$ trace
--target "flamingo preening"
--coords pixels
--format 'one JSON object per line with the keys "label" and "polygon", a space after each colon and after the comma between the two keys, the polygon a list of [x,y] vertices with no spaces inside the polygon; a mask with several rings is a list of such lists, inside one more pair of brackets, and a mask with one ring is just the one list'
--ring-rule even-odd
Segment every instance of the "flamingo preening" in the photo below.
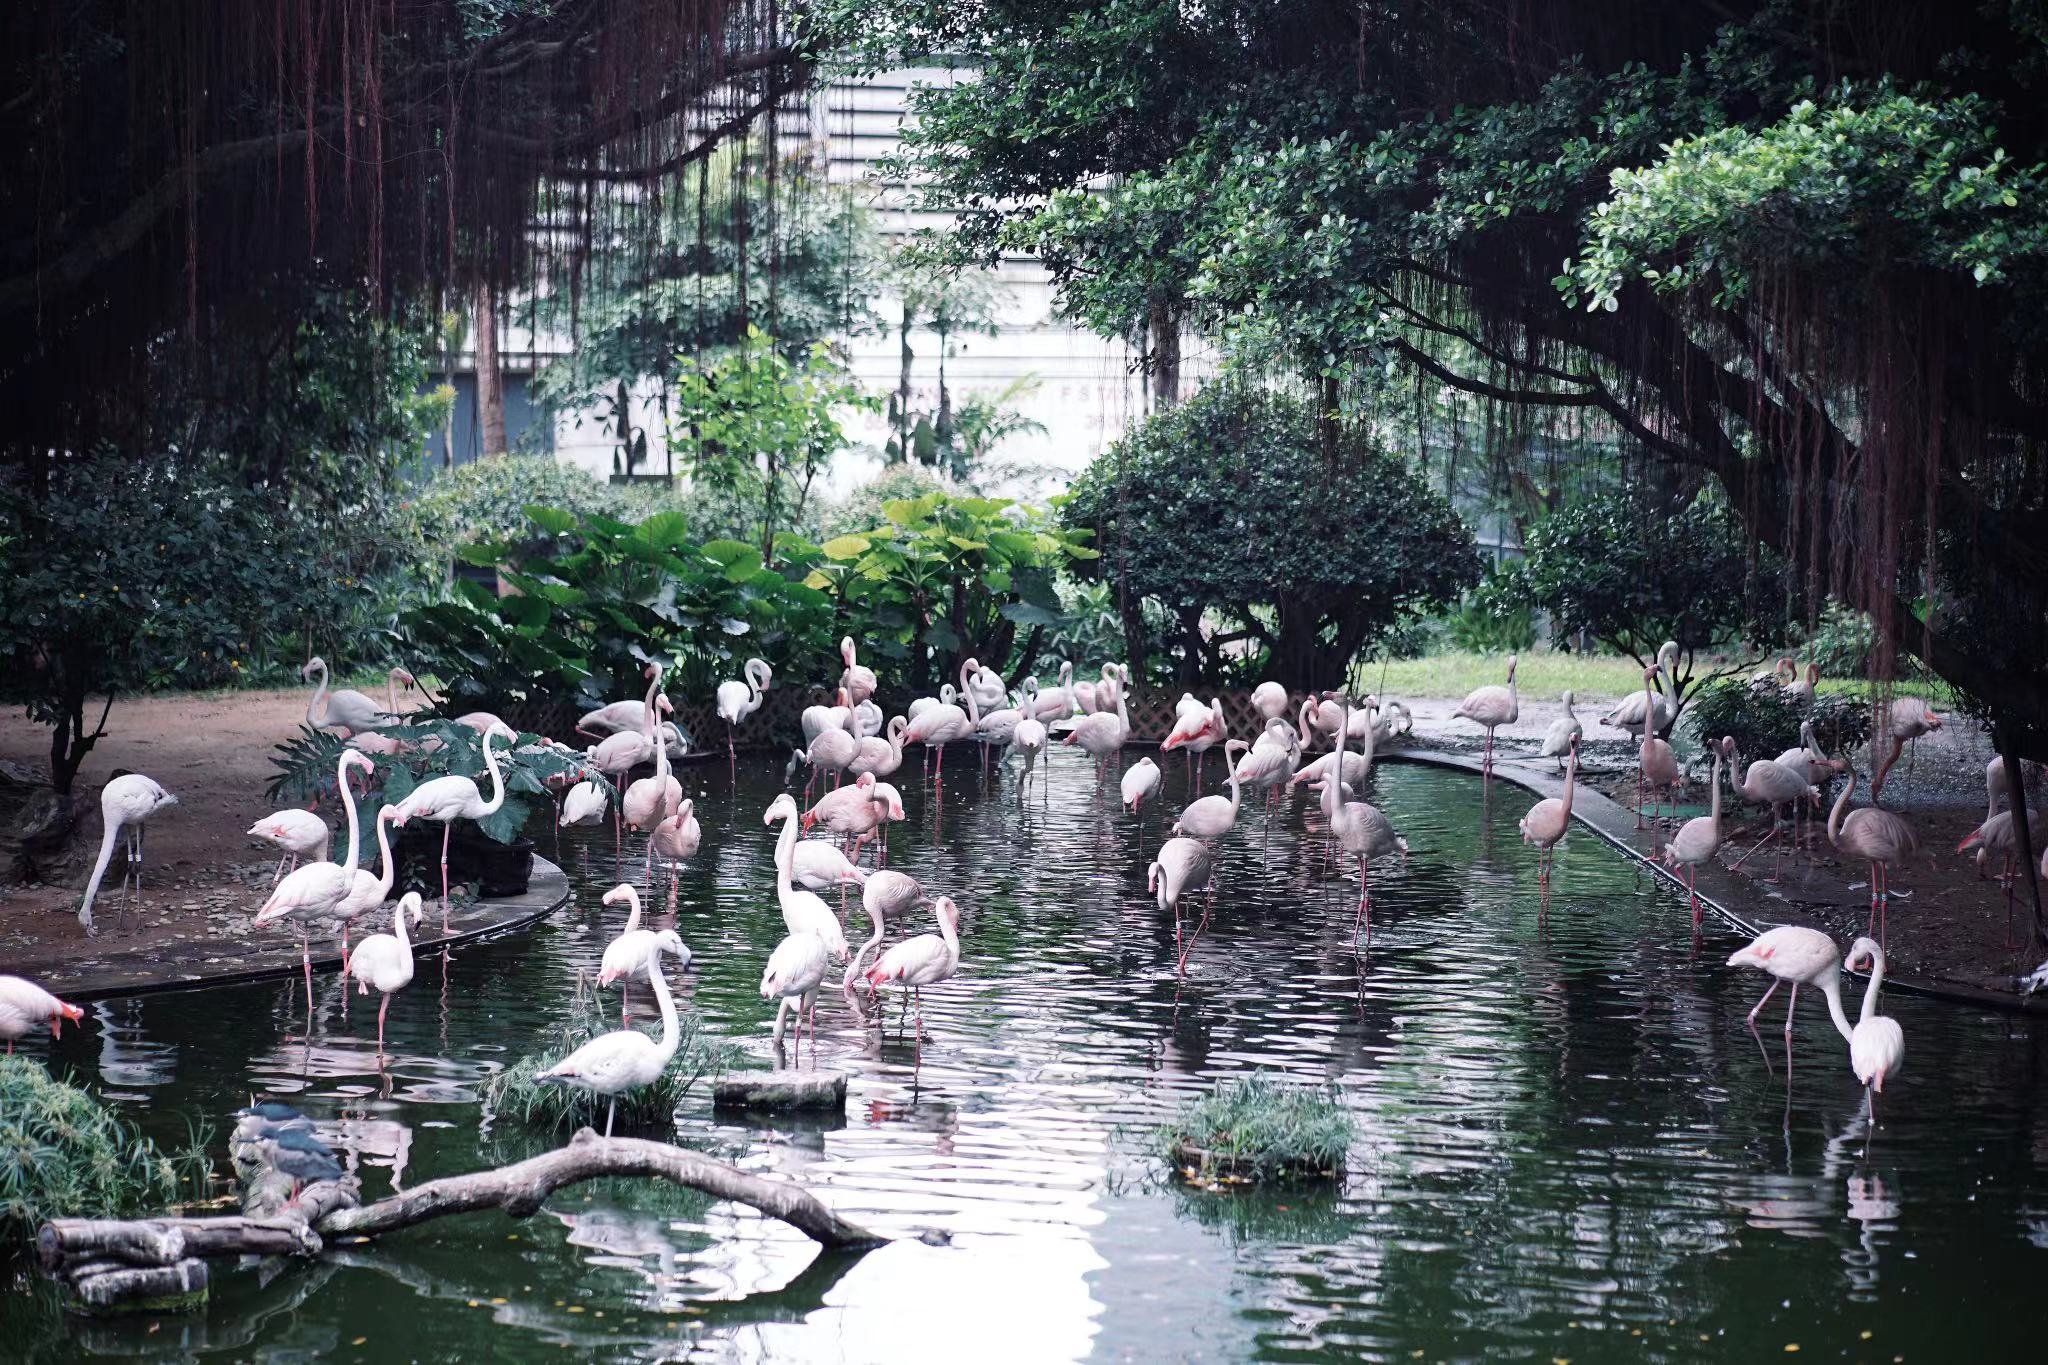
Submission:
{"label": "flamingo preening", "polygon": [[1139,813],[1144,800],[1155,795],[1160,789],[1162,777],[1159,767],[1150,756],[1141,758],[1123,773],[1120,783],[1120,795],[1122,804],[1129,807],[1133,814]]}
{"label": "flamingo preening", "polygon": [[295,870],[302,858],[326,858],[331,845],[331,831],[326,822],[312,812],[293,807],[273,812],[252,826],[247,834],[269,843],[281,851],[273,881],[273,886],[286,872],[286,857],[290,858],[291,870]]}
{"label": "flamingo preening", "polygon": [[842,638],[839,648],[844,667],[839,684],[846,695],[846,704],[855,708],[875,694],[878,683],[874,671],[857,663],[855,641],[850,636]]}
{"label": "flamingo preening", "polygon": [[1489,685],[1475,689],[1464,698],[1453,712],[1453,716],[1470,720],[1482,726],[1486,733],[1486,743],[1482,763],[1482,774],[1490,775],[1492,771],[1495,733],[1499,727],[1514,724],[1519,716],[1519,703],[1515,680],[1519,656],[1510,654],[1507,663],[1507,681],[1505,686]]}

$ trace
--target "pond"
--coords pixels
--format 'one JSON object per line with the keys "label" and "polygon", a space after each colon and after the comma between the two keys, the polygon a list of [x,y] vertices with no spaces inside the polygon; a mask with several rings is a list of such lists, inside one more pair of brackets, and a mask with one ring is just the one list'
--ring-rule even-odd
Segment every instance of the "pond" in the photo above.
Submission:
{"label": "pond", "polygon": [[[207,1315],[148,1335],[136,1324],[67,1324],[28,1276],[0,1309],[0,1336],[40,1360],[99,1356],[889,1360],[1750,1359],[1787,1352],[1860,1360],[2007,1358],[2037,1349],[2027,1304],[2048,1261],[2048,1129],[2040,1113],[2048,1033],[2031,1021],[1891,995],[1910,1047],[1870,1137],[1841,1043],[1809,997],[1795,1033],[1800,1065],[1788,1090],[1774,999],[1761,1047],[1742,1022],[1766,982],[1721,965],[1741,940],[1710,925],[1696,941],[1682,902],[1583,830],[1562,847],[1547,912],[1515,823],[1533,799],[1514,787],[1420,767],[1382,765],[1373,794],[1413,846],[1408,862],[1375,870],[1375,937],[1363,963],[1351,944],[1355,888],[1312,867],[1299,803],[1271,820],[1249,807],[1221,857],[1213,923],[1176,979],[1172,925],[1145,896],[1143,869],[1163,830],[1097,800],[1085,755],[1052,754],[1048,801],[1019,808],[1006,785],[977,794],[956,751],[939,830],[911,762],[901,777],[910,819],[891,829],[888,860],[964,906],[962,976],[925,994],[926,1045],[860,1027],[833,993],[819,1007],[822,1061],[853,1076],[843,1121],[733,1123],[693,1097],[680,1138],[755,1171],[805,1181],[849,1218],[902,1239],[863,1257],[823,1256],[792,1229],[682,1191],[625,1183],[565,1191],[531,1221],[489,1213],[438,1222],[269,1276],[219,1267]],[[374,1064],[375,1004],[319,981],[309,1038],[304,994],[284,982],[102,1003],[55,1050],[55,1061],[120,1098],[163,1139],[266,1093],[301,1105],[360,1165],[366,1195],[538,1151],[544,1142],[481,1119],[478,1086],[558,1018],[620,919],[598,901],[612,881],[610,832],[585,831],[564,845],[575,901],[535,930],[429,962],[391,1008],[389,1072]],[[770,1052],[758,975],[780,930],[764,811],[781,771],[759,762],[683,770],[705,826],[701,856],[681,875],[675,925],[697,956],[678,993],[761,1064]],[[1258,1069],[1339,1087],[1359,1126],[1343,1183],[1259,1193],[1194,1191],[1170,1179],[1152,1153],[1148,1130],[1217,1078]],[[1184,800],[1182,768],[1171,763],[1167,807]]]}

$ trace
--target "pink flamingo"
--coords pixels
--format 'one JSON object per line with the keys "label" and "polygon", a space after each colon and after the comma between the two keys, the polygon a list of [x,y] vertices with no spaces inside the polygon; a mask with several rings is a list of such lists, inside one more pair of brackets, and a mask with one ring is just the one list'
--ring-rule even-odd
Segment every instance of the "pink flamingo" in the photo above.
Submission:
{"label": "pink flamingo", "polygon": [[846,694],[846,705],[854,708],[874,695],[878,685],[875,673],[870,669],[857,663],[855,641],[850,636],[842,638],[839,648],[844,667],[839,685]]}
{"label": "pink flamingo", "polygon": [[1228,738],[1227,726],[1220,699],[1213,699],[1208,707],[1190,706],[1180,712],[1173,727],[1160,743],[1161,753],[1183,748],[1187,751],[1190,782],[1192,788],[1199,793],[1201,759],[1208,749]]}
{"label": "pink flamingo", "polygon": [[894,981],[910,990],[916,1013],[916,1035],[920,1059],[922,1038],[921,993],[923,988],[950,980],[957,972],[961,958],[958,931],[959,910],[951,897],[941,896],[933,903],[941,933],[920,935],[904,941],[884,952],[865,976],[871,987]]}
{"label": "pink flamingo", "polygon": [[[843,785],[823,797],[801,816],[801,826],[805,831],[820,824],[840,837],[854,839],[854,855],[857,861],[860,845],[868,840],[886,816],[886,805],[878,800],[878,783],[872,774],[862,774],[851,784]],[[780,818],[785,801],[790,817],[796,816],[796,801],[785,793],[772,802],[765,823]]]}
{"label": "pink flamingo", "polygon": [[[1354,921],[1354,941],[1361,930],[1370,943],[1370,898],[1369,863],[1372,858],[1397,849],[1405,858],[1409,847],[1384,814],[1367,802],[1346,800],[1340,779],[1346,734],[1349,728],[1350,710],[1348,698],[1339,698],[1345,721],[1336,734],[1335,765],[1323,781],[1321,794],[1322,810],[1342,852],[1357,859],[1361,880],[1361,894]],[[1375,731],[1368,727],[1363,740],[1369,770]]]}
{"label": "pink flamingo", "polygon": [[900,768],[903,754],[903,736],[908,727],[908,718],[898,716],[889,719],[883,737],[869,736],[860,739],[855,757],[847,766],[847,771],[856,776],[866,772],[878,778],[892,775]]}
{"label": "pink flamingo", "polygon": [[1942,728],[1945,719],[1919,697],[1893,697],[1885,712],[1885,732],[1893,742],[1890,752],[1873,776],[1871,787],[1871,798],[1874,804],[1880,799],[1886,777],[1907,744]]}
{"label": "pink flamingo", "polygon": [[1147,890],[1156,896],[1159,910],[1173,914],[1176,934],[1177,972],[1184,972],[1186,958],[1207,922],[1208,915],[1206,909],[1194,933],[1183,946],[1181,917],[1178,906],[1183,895],[1207,885],[1213,874],[1213,855],[1208,845],[1201,840],[1185,837],[1174,837],[1165,841],[1147,871]]}
{"label": "pink flamingo", "polygon": [[1109,761],[1117,754],[1128,740],[1131,728],[1127,703],[1122,688],[1114,688],[1113,711],[1104,710],[1082,717],[1071,726],[1063,740],[1064,744],[1081,746],[1097,761],[1098,785],[1106,774]]}
{"label": "pink flamingo", "polygon": [[701,825],[694,813],[694,801],[686,798],[664,819],[655,826],[650,835],[650,850],[658,854],[673,868],[696,856],[701,844]]}
{"label": "pink flamingo", "polygon": [[1289,695],[1285,687],[1271,680],[1261,682],[1252,692],[1251,699],[1253,705],[1266,719],[1284,718],[1291,709]]}
{"label": "pink flamingo", "polygon": [[[2010,951],[2023,945],[2013,939],[2012,922],[2016,879],[2012,875],[2017,856],[2018,842],[2013,810],[2006,810],[1991,816],[1964,837],[1955,848],[1959,854],[1977,850],[1998,855],[2002,863],[2001,879],[2005,882],[2006,920],[2004,947]],[[2027,815],[2027,825],[2030,836],[2039,835],[2033,828],[2031,810]]]}
{"label": "pink flamingo", "polygon": [[[645,831],[650,834],[669,812],[679,808],[683,800],[681,784],[670,772],[666,744],[656,743],[654,747],[655,772],[653,776],[634,780],[620,798],[623,825],[638,832]],[[653,844],[651,836],[647,845],[644,877],[651,878]]]}
{"label": "pink flamingo", "polygon": [[[302,962],[310,1007],[312,992],[308,928],[313,921],[331,918],[354,891],[353,869],[328,861],[316,861],[298,867],[277,884],[253,920],[252,927],[260,927],[287,918],[294,922],[301,938]],[[356,750],[344,750],[339,760],[337,783],[347,804],[352,832],[355,826],[353,799],[347,785],[348,770],[353,766],[374,767],[370,759]]]}
{"label": "pink flamingo", "polygon": [[[1636,829],[1645,828],[1641,806],[1645,785],[1649,788],[1652,800],[1651,823],[1655,821],[1659,807],[1658,791],[1669,791],[1681,785],[1681,776],[1675,753],[1671,745],[1656,734],[1654,728],[1647,728],[1639,744],[1639,778]],[[1653,696],[1652,684],[1661,672],[1661,665],[1654,665],[1644,673],[1644,696],[1647,709]]]}
{"label": "pink flamingo", "polygon": [[1866,1087],[1867,1114],[1874,1125],[1874,1093],[1881,1093],[1886,1078],[1897,1073],[1903,1063],[1905,1049],[1902,1028],[1894,1018],[1876,1013],[1887,961],[1881,945],[1865,937],[1855,940],[1846,963],[1851,971],[1867,966],[1870,972],[1858,1018],[1849,1038],[1851,1065],[1855,1075]]}
{"label": "pink flamingo", "polygon": [[1579,738],[1573,736],[1568,743],[1564,785],[1561,796],[1543,799],[1534,805],[1520,823],[1519,827],[1525,841],[1536,846],[1539,853],[1539,881],[1547,883],[1550,877],[1555,847],[1569,827],[1575,780]]}
{"label": "pink flamingo", "polygon": [[1877,929],[1880,946],[1885,943],[1884,912],[1892,893],[1889,884],[1889,863],[1906,859],[1918,851],[1918,839],[1911,826],[1899,816],[1874,806],[1848,811],[1848,803],[1855,788],[1856,774],[1852,767],[1848,772],[1848,782],[1831,809],[1826,828],[1831,844],[1843,855],[1867,861],[1871,868],[1871,915]]}
{"label": "pink flamingo", "polygon": [[447,932],[449,911],[448,848],[453,823],[458,819],[483,820],[502,808],[507,791],[491,741],[502,734],[509,742],[517,737],[507,726],[487,731],[483,738],[483,754],[494,792],[490,799],[484,799],[475,781],[468,776],[448,775],[420,784],[396,806],[391,818],[394,826],[402,827],[415,817],[444,824],[441,868],[443,883],[443,930]]}
{"label": "pink flamingo", "polygon": [[1519,715],[1519,703],[1515,680],[1519,656],[1511,654],[1507,662],[1507,682],[1505,686],[1489,685],[1475,689],[1463,699],[1453,713],[1454,717],[1468,719],[1482,726],[1486,733],[1486,744],[1482,762],[1482,773],[1492,773],[1495,732],[1501,726],[1514,724]]}
{"label": "pink flamingo", "polygon": [[286,874],[286,855],[290,858],[291,870],[296,870],[301,858],[326,857],[331,847],[331,831],[326,822],[313,813],[294,807],[274,812],[253,825],[247,833],[282,850],[273,879],[273,886]]}
{"label": "pink flamingo", "polygon": [[61,1023],[67,1020],[75,1023],[83,1019],[82,1008],[63,1001],[41,987],[21,977],[0,974],[0,1038],[6,1039],[6,1053],[12,1056],[15,1042],[47,1023],[53,1040],[60,1036]]}
{"label": "pink flamingo", "polygon": [[1791,1036],[1798,991],[1801,985],[1817,987],[1824,995],[1832,1021],[1846,1042],[1854,1033],[1841,1005],[1839,973],[1841,958],[1834,941],[1821,931],[1798,926],[1781,926],[1765,932],[1729,957],[1726,965],[1756,967],[1774,977],[1772,985],[1746,1018],[1754,1034],[1757,1016],[1781,983],[1793,983],[1784,1026],[1788,1080],[1791,1068]]}
{"label": "pink flamingo", "polygon": [[[937,752],[935,788],[942,800],[943,778],[943,753],[946,744],[966,740],[972,735],[974,727],[966,711],[959,704],[942,702],[925,709],[909,720],[903,735],[905,742],[921,744]],[[972,660],[964,661],[960,670],[961,688],[965,690]]]}
{"label": "pink flamingo", "polygon": [[1661,856],[1666,866],[1675,872],[1682,865],[1685,870],[1690,908],[1695,926],[1701,922],[1701,912],[1696,890],[1696,872],[1699,867],[1712,860],[1724,840],[1721,824],[1721,791],[1724,760],[1734,753],[1733,737],[1725,737],[1713,749],[1709,815],[1688,820],[1664,847]]}
{"label": "pink flamingo", "polygon": [[[1234,828],[1240,810],[1243,780],[1233,768],[1225,780],[1232,794],[1227,798],[1215,795],[1198,798],[1187,806],[1171,829],[1171,833],[1209,840],[1221,838]],[[1243,741],[1234,739],[1226,742],[1226,759],[1239,748],[1248,748]]]}
{"label": "pink flamingo", "polygon": [[[1766,805],[1770,827],[1764,837],[1737,859],[1734,866],[1738,867],[1759,849],[1776,838],[1779,831],[1779,807],[1793,805],[1802,800],[1819,801],[1818,791],[1798,772],[1773,760],[1759,760],[1750,763],[1740,784],[1731,781],[1731,788],[1746,801]],[[1774,883],[1781,879],[1776,866],[1767,880]],[[1732,737],[1724,737],[1724,743],[1732,743]]]}

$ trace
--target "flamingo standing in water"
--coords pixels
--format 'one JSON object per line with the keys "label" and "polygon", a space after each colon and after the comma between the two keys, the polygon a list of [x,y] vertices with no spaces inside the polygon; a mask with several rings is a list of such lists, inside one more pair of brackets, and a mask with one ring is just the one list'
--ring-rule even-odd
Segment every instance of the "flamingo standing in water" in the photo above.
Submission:
{"label": "flamingo standing in water", "polygon": [[[1354,941],[1362,930],[1370,943],[1370,896],[1369,863],[1372,858],[1395,850],[1406,856],[1409,847],[1384,814],[1367,802],[1347,800],[1340,776],[1343,770],[1342,757],[1351,714],[1348,697],[1337,697],[1345,721],[1336,734],[1335,762],[1323,781],[1321,794],[1322,810],[1340,849],[1357,860],[1361,879],[1361,894],[1354,921]],[[1369,771],[1375,732],[1369,726],[1362,741]]]}
{"label": "flamingo standing in water", "polygon": [[1690,908],[1695,926],[1701,922],[1701,911],[1696,890],[1696,869],[1713,859],[1723,840],[1721,825],[1721,789],[1724,760],[1734,753],[1733,737],[1725,737],[1713,749],[1709,815],[1688,820],[1662,849],[1662,860],[1674,873],[1681,865],[1685,870]]}
{"label": "flamingo standing in water", "polygon": [[1903,751],[1905,745],[1942,728],[1945,719],[1919,697],[1893,697],[1886,710],[1884,732],[1891,740],[1891,751],[1878,767],[1871,784],[1871,798],[1874,804],[1879,800],[1888,774]]}
{"label": "flamingo standing in water", "polygon": [[1021,755],[1024,761],[1018,780],[1017,792],[1020,805],[1026,799],[1029,785],[1036,779],[1042,781],[1036,770],[1037,764],[1046,747],[1049,736],[1045,723],[1037,717],[1034,699],[1037,684],[1027,679],[1028,687],[1022,690],[1019,696],[1021,717],[1011,737],[1011,751]]}
{"label": "flamingo standing in water", "polygon": [[[784,792],[771,803],[764,815],[764,825],[782,821],[775,852],[777,898],[789,934],[814,933],[824,942],[834,958],[845,961],[850,953],[840,920],[815,892],[795,884],[795,857],[798,818],[794,799]],[[872,783],[872,779],[864,777],[862,783]]]}
{"label": "flamingo standing in water", "polygon": [[720,683],[715,691],[716,713],[728,726],[729,761],[736,762],[735,729],[763,705],[765,691],[772,681],[772,671],[766,661],[750,657],[743,666],[744,680],[727,680]]}
{"label": "flamingo standing in water", "polygon": [[62,1021],[81,1021],[84,1013],[80,1007],[67,1003],[36,984],[18,976],[0,975],[0,1039],[5,1039],[7,1054],[12,1055],[16,1041],[47,1024],[53,1040],[58,1038]]}
{"label": "flamingo standing in water", "polygon": [[[304,863],[278,883],[251,923],[254,928],[287,919],[294,921],[301,938],[303,967],[310,1009],[312,994],[309,945],[310,923],[332,917],[355,890],[354,868],[326,861]],[[346,781],[351,766],[375,767],[369,758],[356,750],[344,750],[339,759],[336,782],[341,791],[351,829],[351,858],[354,854],[356,821],[353,797]]]}
{"label": "flamingo standing in water", "polygon": [[[1171,829],[1172,834],[1214,840],[1226,836],[1235,825],[1240,810],[1243,780],[1233,768],[1225,780],[1232,794],[1227,798],[1215,795],[1198,798],[1186,807]],[[1226,746],[1226,758],[1230,757],[1235,748],[1247,748],[1242,740],[1229,740]]]}
{"label": "flamingo standing in water", "polygon": [[801,931],[788,934],[772,953],[765,967],[759,989],[762,999],[779,1001],[771,1035],[779,1060],[786,1016],[793,1001],[797,1012],[797,1059],[800,1065],[805,1018],[809,1016],[814,1066],[816,1059],[815,1019],[816,997],[829,969],[830,952],[824,941],[815,932]]}
{"label": "flamingo standing in water", "polygon": [[1096,760],[1098,771],[1098,785],[1103,780],[1109,762],[1128,740],[1131,729],[1127,702],[1121,687],[1115,690],[1114,711],[1102,711],[1080,718],[1065,735],[1063,744],[1081,746]]}
{"label": "flamingo standing in water", "polygon": [[1874,1094],[1882,1092],[1886,1078],[1897,1073],[1903,1062],[1905,1048],[1902,1028],[1894,1018],[1876,1013],[1886,967],[1885,955],[1881,945],[1864,936],[1856,940],[1846,961],[1851,971],[1867,967],[1870,973],[1857,1021],[1849,1037],[1851,1066],[1858,1080],[1865,1085],[1868,1116],[1874,1127]]}
{"label": "flamingo standing in water", "polygon": [[[905,741],[922,744],[929,750],[936,750],[935,790],[942,801],[943,783],[943,755],[946,744],[967,739],[972,735],[974,727],[966,711],[959,704],[941,702],[909,718],[904,734]],[[971,659],[963,662],[960,672],[962,689],[975,662]]]}
{"label": "flamingo standing in water", "polygon": [[1791,1068],[1791,1038],[1798,991],[1801,985],[1816,987],[1824,994],[1832,1021],[1846,1042],[1852,1038],[1852,1029],[1841,1005],[1839,971],[1842,958],[1833,940],[1820,931],[1799,926],[1781,926],[1767,931],[1730,956],[1726,965],[1756,967],[1774,977],[1773,983],[1746,1018],[1753,1033],[1758,1015],[1780,984],[1792,983],[1784,1027],[1788,1080]]}
{"label": "flamingo standing in water", "polygon": [[[178,803],[178,798],[149,777],[134,772],[112,778],[102,789],[100,800],[103,820],[103,836],[97,858],[78,913],[78,920],[88,934],[96,934],[91,910],[112,856],[116,839],[126,832],[122,911],[124,916],[131,900],[140,898],[144,824],[159,810]],[[373,766],[365,756],[355,755],[366,767]]]}
{"label": "flamingo standing in water", "polygon": [[1486,733],[1486,743],[1482,763],[1482,774],[1490,775],[1492,771],[1495,733],[1499,727],[1514,724],[1519,717],[1519,703],[1515,680],[1519,656],[1511,654],[1507,662],[1507,681],[1505,686],[1495,685],[1482,686],[1469,693],[1454,711],[1452,716],[1470,720],[1482,726]]}
{"label": "flamingo standing in water", "polygon": [[448,844],[455,819],[483,820],[501,809],[507,792],[491,739],[503,735],[510,743],[517,735],[507,727],[501,726],[485,733],[482,741],[485,763],[492,783],[493,795],[486,801],[473,778],[450,774],[424,782],[398,803],[391,818],[394,826],[402,827],[415,817],[444,824],[444,836],[441,856],[443,929],[448,930],[449,896],[448,873]]}
{"label": "flamingo standing in water", "polygon": [[1183,945],[1179,902],[1183,895],[1207,885],[1212,877],[1213,859],[1209,846],[1201,840],[1185,837],[1174,837],[1165,841],[1147,871],[1147,890],[1156,896],[1159,910],[1173,914],[1176,934],[1177,971],[1184,972],[1186,957],[1208,920],[1206,910],[1192,937]]}
{"label": "flamingo standing in water", "polygon": [[378,1013],[377,1055],[384,1056],[385,1022],[391,996],[409,984],[414,974],[414,959],[408,933],[408,917],[415,928],[423,917],[421,896],[409,891],[399,901],[394,913],[392,934],[369,935],[358,946],[344,973],[356,982],[359,994],[365,994],[374,986],[383,996]]}
{"label": "flamingo standing in water", "polygon": [[1162,777],[1159,767],[1151,757],[1147,756],[1141,758],[1123,773],[1120,784],[1121,804],[1128,806],[1133,814],[1138,814],[1144,800],[1155,795],[1160,789]]}
{"label": "flamingo standing in water", "polygon": [[844,667],[839,685],[847,695],[846,702],[851,707],[857,707],[875,694],[878,684],[874,671],[857,663],[855,641],[850,636],[842,638],[839,646]]}
{"label": "flamingo standing in water", "polygon": [[1266,719],[1284,718],[1291,708],[1287,689],[1271,679],[1262,682],[1252,691],[1251,700],[1253,705]]}
{"label": "flamingo standing in water", "polygon": [[686,798],[682,800],[672,813],[656,825],[650,834],[650,851],[658,854],[673,868],[696,856],[701,844],[701,825],[694,813],[694,801]]}
{"label": "flamingo standing in water", "polygon": [[683,800],[681,784],[672,774],[669,765],[666,745],[657,743],[654,747],[655,775],[634,780],[621,795],[621,818],[625,827],[650,833],[643,876],[651,878],[653,852],[652,831],[670,812],[679,808]]}
{"label": "flamingo standing in water", "polygon": [[295,870],[302,858],[326,858],[331,846],[331,831],[326,822],[311,812],[294,807],[273,812],[251,827],[247,833],[282,850],[273,879],[273,887],[286,873],[286,856],[290,858],[291,870]]}
{"label": "flamingo standing in water", "polygon": [[1826,828],[1830,842],[1843,855],[1869,862],[1871,870],[1871,915],[1881,947],[1885,942],[1884,918],[1891,892],[1889,885],[1889,864],[1906,859],[1918,851],[1918,838],[1909,824],[1897,815],[1873,806],[1849,811],[1848,804],[1855,788],[1856,774],[1852,767],[1848,772],[1848,781],[1830,812]]}
{"label": "flamingo standing in water", "polygon": [[1575,781],[1578,746],[1578,739],[1575,735],[1568,744],[1564,786],[1560,797],[1546,798],[1536,803],[1522,820],[1519,827],[1525,841],[1536,846],[1539,854],[1539,882],[1547,883],[1550,877],[1555,846],[1569,828]]}
{"label": "flamingo standing in water", "polygon": [[941,933],[919,935],[899,943],[881,955],[865,976],[872,988],[893,981],[909,989],[916,1014],[916,1038],[920,1060],[922,1038],[921,989],[949,980],[957,973],[961,956],[958,932],[959,910],[951,898],[941,895],[933,904]]}
{"label": "flamingo standing in water", "polygon": [[[1650,788],[1652,800],[1651,823],[1655,821],[1660,804],[1656,798],[1659,791],[1669,791],[1681,785],[1681,776],[1675,753],[1671,745],[1647,728],[1639,744],[1639,779],[1636,815],[1636,829],[1645,828],[1641,806],[1644,787]],[[1661,672],[1661,665],[1654,665],[1644,673],[1645,707],[1649,706],[1652,695],[1652,684]]]}
{"label": "flamingo standing in water", "polygon": [[845,770],[856,777],[864,773],[880,778],[892,775],[902,766],[903,736],[909,724],[906,717],[898,716],[889,719],[882,736],[863,736],[859,741],[855,756]]}
{"label": "flamingo standing in water", "polygon": [[[853,782],[826,794],[800,817],[804,831],[821,824],[840,838],[853,838],[852,857],[857,862],[861,845],[872,838],[885,817],[886,805],[881,795],[881,787],[872,774],[863,774]],[[795,800],[784,793],[768,808],[767,823],[784,817],[785,803],[788,817],[795,824],[797,819]]]}
{"label": "flamingo standing in water", "polygon": [[358,839],[352,815],[348,865],[351,872],[351,891],[334,912],[342,931],[342,974],[348,975],[351,958],[349,935],[352,923],[362,915],[383,905],[395,882],[395,868],[389,841],[388,826],[394,808],[386,804],[378,813],[375,823],[382,872],[376,873],[355,866]]}
{"label": "flamingo standing in water", "polygon": [[[663,1032],[660,1042],[632,1029],[601,1034],[535,1078],[539,1083],[577,1086],[609,1098],[605,1136],[611,1135],[618,1095],[656,1082],[674,1056],[680,1041],[677,1016],[668,986],[661,971],[658,951],[645,968],[662,1014]],[[673,929],[658,934],[659,948],[687,961],[687,951]]]}
{"label": "flamingo standing in water", "polygon": [[1180,712],[1172,729],[1160,744],[1161,753],[1184,747],[1188,753],[1190,783],[1193,791],[1200,792],[1201,760],[1209,749],[1228,740],[1228,727],[1220,698],[1214,698],[1208,707],[1192,706]]}

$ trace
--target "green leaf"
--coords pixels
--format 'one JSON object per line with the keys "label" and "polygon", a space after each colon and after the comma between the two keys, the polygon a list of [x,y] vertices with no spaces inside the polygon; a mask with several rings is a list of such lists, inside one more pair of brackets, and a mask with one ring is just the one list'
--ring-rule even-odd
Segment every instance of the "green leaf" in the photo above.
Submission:
{"label": "green leaf", "polygon": [[824,554],[831,559],[843,561],[857,558],[868,551],[870,542],[866,538],[856,535],[843,535],[826,541],[821,548]]}
{"label": "green leaf", "polygon": [[552,535],[567,535],[575,529],[577,522],[576,518],[571,512],[555,507],[533,504],[522,507],[523,514],[538,527]]}

